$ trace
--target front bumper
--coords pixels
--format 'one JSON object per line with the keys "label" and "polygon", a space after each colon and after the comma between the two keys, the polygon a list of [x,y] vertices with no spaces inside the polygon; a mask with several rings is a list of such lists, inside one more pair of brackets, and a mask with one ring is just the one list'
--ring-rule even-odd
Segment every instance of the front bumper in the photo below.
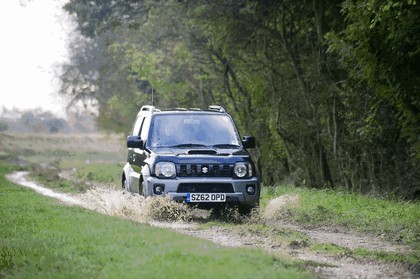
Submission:
{"label": "front bumper", "polygon": [[[222,192],[226,194],[226,203],[234,203],[239,204],[243,203],[250,204],[258,204],[260,197],[260,180],[256,177],[245,179],[241,179],[210,177],[202,178],[204,177],[194,178],[189,177],[187,178],[161,179],[154,177],[148,177],[145,182],[145,185],[148,195],[155,196],[154,187],[164,185],[164,190],[161,196],[167,196],[171,200],[182,202],[186,202],[187,198],[187,192],[183,191],[179,193],[179,188],[180,184],[191,184],[195,186],[195,193],[207,193],[209,190],[200,190],[200,185],[224,185],[228,184],[232,185],[232,192]],[[247,194],[246,188],[251,185],[255,187],[255,194]],[[209,192],[213,194],[217,192]]]}

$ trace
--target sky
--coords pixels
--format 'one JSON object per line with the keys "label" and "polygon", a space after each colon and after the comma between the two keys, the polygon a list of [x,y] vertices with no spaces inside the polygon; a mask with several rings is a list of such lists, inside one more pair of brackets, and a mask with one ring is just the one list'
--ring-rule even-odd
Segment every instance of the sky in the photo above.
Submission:
{"label": "sky", "polygon": [[69,34],[72,29],[70,18],[61,8],[65,0],[0,0],[0,115],[4,107],[10,109],[14,107],[22,110],[40,108],[46,111],[50,111],[61,117],[65,117],[66,100],[57,93],[59,88],[59,80],[56,75],[59,65],[68,61],[67,47]]}

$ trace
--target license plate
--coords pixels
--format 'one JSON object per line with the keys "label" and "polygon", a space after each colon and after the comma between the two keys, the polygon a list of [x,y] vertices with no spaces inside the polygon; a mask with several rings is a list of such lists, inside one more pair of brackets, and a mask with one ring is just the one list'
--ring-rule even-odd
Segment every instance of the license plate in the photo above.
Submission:
{"label": "license plate", "polygon": [[187,193],[187,202],[226,202],[226,194],[222,193]]}

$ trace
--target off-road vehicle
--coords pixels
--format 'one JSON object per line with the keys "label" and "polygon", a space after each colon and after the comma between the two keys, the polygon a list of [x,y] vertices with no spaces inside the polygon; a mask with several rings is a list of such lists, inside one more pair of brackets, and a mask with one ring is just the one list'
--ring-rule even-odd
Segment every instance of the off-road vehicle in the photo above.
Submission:
{"label": "off-road vehicle", "polygon": [[128,157],[122,173],[122,189],[126,191],[146,196],[165,196],[172,200],[200,205],[206,205],[237,204],[242,211],[248,211],[259,204],[260,192],[260,182],[254,165],[249,154],[246,149],[255,147],[255,137],[245,136],[241,141],[234,122],[229,114],[221,106],[210,106],[207,110],[182,108],[167,110],[160,110],[151,105],[142,107],[137,116],[131,134],[127,139]]}

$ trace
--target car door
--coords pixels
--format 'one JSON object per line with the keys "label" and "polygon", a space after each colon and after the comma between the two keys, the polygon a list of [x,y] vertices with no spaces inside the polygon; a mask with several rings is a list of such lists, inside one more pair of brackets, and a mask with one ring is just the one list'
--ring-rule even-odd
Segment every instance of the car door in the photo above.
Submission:
{"label": "car door", "polygon": [[[146,159],[147,155],[146,151],[141,148],[128,148],[128,161],[131,167],[130,178],[130,191],[138,193],[139,191],[140,176],[141,170],[144,164],[144,160]],[[139,136],[145,144],[147,139],[150,122],[150,117],[139,116],[133,128],[132,135],[135,136]]]}

